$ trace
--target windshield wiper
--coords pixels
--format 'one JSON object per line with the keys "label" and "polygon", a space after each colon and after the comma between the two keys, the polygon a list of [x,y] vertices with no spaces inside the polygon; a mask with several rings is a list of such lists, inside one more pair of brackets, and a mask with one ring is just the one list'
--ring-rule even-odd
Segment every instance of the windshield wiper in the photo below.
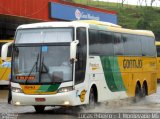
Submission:
{"label": "windshield wiper", "polygon": [[[43,73],[48,73],[49,69],[48,68],[44,63],[44,57],[43,55],[42,62],[42,66],[40,72]],[[46,71],[43,70],[44,68],[45,70]]]}
{"label": "windshield wiper", "polygon": [[[40,72],[41,74],[46,73],[47,73],[48,77],[51,79],[52,79],[49,73],[49,70],[47,66],[45,65],[44,60],[44,55],[42,58],[42,64]],[[44,69],[44,70],[43,71],[43,69]]]}
{"label": "windshield wiper", "polygon": [[26,80],[25,83],[26,84],[29,79],[29,78],[31,74],[34,70],[35,66],[36,68],[36,73],[38,69],[38,62],[39,58],[39,54],[38,52],[36,62],[34,64],[30,72],[29,71],[29,75],[28,75]]}
{"label": "windshield wiper", "polygon": [[[41,74],[46,73],[47,73],[48,77],[52,80],[54,81],[51,83],[61,83],[63,81],[55,81],[49,72],[49,69],[44,62],[44,55],[42,58],[42,66],[40,72]],[[44,69],[44,70],[43,71],[43,69]]]}

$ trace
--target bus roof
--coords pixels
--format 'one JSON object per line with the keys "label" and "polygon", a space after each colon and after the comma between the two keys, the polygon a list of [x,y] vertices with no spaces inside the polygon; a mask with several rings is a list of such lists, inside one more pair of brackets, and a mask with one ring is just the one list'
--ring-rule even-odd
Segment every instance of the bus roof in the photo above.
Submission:
{"label": "bus roof", "polygon": [[39,23],[27,24],[21,25],[16,29],[21,29],[36,28],[41,28],[56,27],[79,27],[84,26],[82,27],[87,27],[89,26],[85,23],[82,23],[78,22],[80,23],[76,22],[68,22],[62,21],[64,22],[43,22]]}
{"label": "bus roof", "polygon": [[82,20],[79,22],[82,22],[90,24],[91,29],[92,28],[96,28],[95,27],[100,30],[104,30],[105,29],[109,31],[122,33],[131,34],[144,35],[148,36],[155,37],[152,31],[146,30],[137,30],[122,28],[121,26],[111,23],[107,22],[103,22],[92,20]]}
{"label": "bus roof", "polygon": [[148,36],[154,37],[154,35],[152,31],[146,30],[140,30],[126,29],[121,27],[121,26],[111,23],[107,22],[103,22],[94,20],[76,20],[78,21],[64,22],[66,21],[60,22],[47,22],[37,23],[22,25],[17,28],[19,29],[36,28],[40,28],[57,27],[84,27],[96,29],[100,30],[104,30],[109,31],[122,33],[131,34],[143,35]]}
{"label": "bus roof", "polygon": [[118,27],[121,28],[121,26],[119,25],[108,22],[105,22],[93,20],[80,20],[77,22],[81,22],[95,25],[104,26]]}

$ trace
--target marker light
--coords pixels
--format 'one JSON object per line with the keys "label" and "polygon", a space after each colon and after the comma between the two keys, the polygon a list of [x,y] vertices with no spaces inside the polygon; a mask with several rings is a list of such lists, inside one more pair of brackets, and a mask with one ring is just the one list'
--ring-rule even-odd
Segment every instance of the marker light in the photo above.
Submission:
{"label": "marker light", "polygon": [[69,105],[71,103],[68,101],[64,101],[64,105]]}
{"label": "marker light", "polygon": [[15,105],[20,105],[22,103],[18,102],[15,102]]}

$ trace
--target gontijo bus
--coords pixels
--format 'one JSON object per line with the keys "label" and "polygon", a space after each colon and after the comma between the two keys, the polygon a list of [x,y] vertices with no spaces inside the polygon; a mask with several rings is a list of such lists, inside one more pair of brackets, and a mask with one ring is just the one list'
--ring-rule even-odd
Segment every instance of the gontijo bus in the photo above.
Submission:
{"label": "gontijo bus", "polygon": [[158,41],[154,42],[156,43],[157,53],[157,78],[159,82],[160,80],[160,42]]}
{"label": "gontijo bus", "polygon": [[22,25],[18,27],[15,38],[15,42],[13,46],[12,71],[12,78],[11,83],[13,104],[18,105],[33,105],[38,112],[44,110],[45,106],[52,105],[72,106],[88,104],[92,107],[94,106],[96,102],[100,102],[108,100],[121,99],[129,97],[145,96],[156,92],[156,51],[154,34],[150,31],[137,30],[125,29],[117,25],[103,22],[94,21],[54,22],[30,24],[28,25]]}
{"label": "gontijo bus", "polygon": [[[8,66],[6,62],[5,65],[3,65],[4,63],[1,59],[0,57],[0,85],[8,85],[9,83],[9,81],[8,81],[10,77],[11,72],[11,68],[9,64]],[[0,51],[1,53],[1,49],[3,45],[8,45],[8,53],[7,60],[5,61],[10,62],[11,62],[11,45],[13,41],[14,40],[0,40]]]}

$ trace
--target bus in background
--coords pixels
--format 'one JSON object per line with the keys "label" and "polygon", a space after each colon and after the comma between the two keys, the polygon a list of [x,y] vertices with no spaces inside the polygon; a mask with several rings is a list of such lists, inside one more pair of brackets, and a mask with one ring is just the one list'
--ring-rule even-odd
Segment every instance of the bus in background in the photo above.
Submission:
{"label": "bus in background", "polygon": [[[60,22],[50,22],[22,25],[17,28],[13,49],[11,81],[12,99],[14,105],[32,105],[37,112],[43,112],[46,106],[66,106],[89,105],[89,107],[94,107],[97,102],[109,101],[110,100],[123,99],[129,97],[135,97],[135,99],[155,93],[157,88],[156,53],[155,39],[154,34],[150,31],[125,29],[120,26],[109,23],[89,20],[84,21]],[[5,60],[7,56],[5,50],[2,58]]]}
{"label": "bus in background", "polygon": [[160,82],[160,42],[158,41],[156,41],[157,55],[157,81]]}
{"label": "bus in background", "polygon": [[0,40],[0,52],[2,55],[1,50],[2,46],[4,45],[8,45],[9,46],[8,51],[7,58],[5,62],[0,58],[0,85],[8,85],[9,81],[8,83],[8,80],[10,78],[11,72],[11,48],[12,50],[11,45],[13,42],[13,40]]}

